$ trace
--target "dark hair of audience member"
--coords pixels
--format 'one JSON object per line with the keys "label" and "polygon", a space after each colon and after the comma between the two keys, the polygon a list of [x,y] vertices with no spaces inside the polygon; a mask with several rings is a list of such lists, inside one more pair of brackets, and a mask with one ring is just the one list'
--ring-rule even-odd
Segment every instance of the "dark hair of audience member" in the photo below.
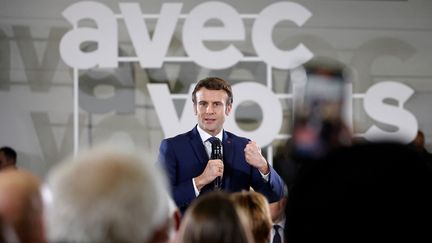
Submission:
{"label": "dark hair of audience member", "polygon": [[17,155],[16,151],[13,148],[6,146],[0,148],[0,169],[2,169],[10,167],[16,167]]}

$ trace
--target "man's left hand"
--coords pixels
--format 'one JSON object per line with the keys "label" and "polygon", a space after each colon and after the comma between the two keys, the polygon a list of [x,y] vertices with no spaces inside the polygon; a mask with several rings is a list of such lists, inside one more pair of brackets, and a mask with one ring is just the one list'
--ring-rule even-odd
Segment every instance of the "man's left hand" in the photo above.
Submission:
{"label": "man's left hand", "polygon": [[256,168],[259,169],[261,173],[265,175],[269,173],[270,170],[267,162],[261,153],[261,149],[257,144],[255,141],[249,141],[244,150],[247,163]]}

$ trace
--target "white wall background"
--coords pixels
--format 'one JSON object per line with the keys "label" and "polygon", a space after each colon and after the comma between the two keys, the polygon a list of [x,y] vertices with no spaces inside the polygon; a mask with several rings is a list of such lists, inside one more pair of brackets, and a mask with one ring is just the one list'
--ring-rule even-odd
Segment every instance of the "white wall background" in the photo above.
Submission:
{"label": "white wall background", "polygon": [[[62,11],[77,1],[55,0],[0,0],[0,146],[8,145],[16,149],[19,155],[19,166],[29,169],[42,176],[56,163],[73,152],[73,70],[65,65],[60,56],[58,47],[61,36],[72,28],[61,15]],[[279,24],[272,34],[275,44],[281,48],[289,49],[301,42],[308,46],[315,54],[331,57],[344,63],[356,72],[352,85],[354,93],[364,93],[372,84],[385,80],[393,80],[406,84],[416,91],[404,107],[417,117],[419,128],[425,132],[427,147],[431,152],[432,142],[432,0],[299,0],[295,1],[308,9],[314,14],[303,27],[299,28],[287,21]],[[241,63],[228,70],[208,70],[191,63],[170,63],[159,69],[141,69],[137,63],[127,63],[115,70],[80,70],[80,91],[90,95],[90,101],[80,106],[80,148],[85,148],[102,141],[112,140],[121,141],[122,146],[130,146],[146,150],[155,157],[160,141],[164,136],[146,87],[146,83],[168,83],[173,93],[185,94],[190,84],[207,75],[221,75],[235,83],[250,80],[263,81],[266,76],[264,63]],[[222,1],[232,6],[241,14],[258,14],[261,10],[275,1]],[[353,101],[354,117],[353,129],[357,133],[363,133],[374,121],[363,112],[359,101]],[[289,70],[274,70],[272,78],[274,93],[291,93]],[[119,89],[133,95],[133,100],[125,101],[132,110],[127,112],[103,111],[101,107],[114,107],[113,98]],[[181,43],[181,31],[182,21],[180,20],[168,53],[169,56],[185,56]],[[121,53],[125,55],[135,55],[125,26],[120,26],[119,36]],[[147,1],[138,1],[144,14],[158,14],[164,1]],[[289,100],[283,102],[284,123],[280,133],[289,134],[292,111]],[[251,55],[255,54],[249,37],[253,21],[249,20],[244,22],[249,36],[245,42],[235,44],[240,50]],[[186,14],[203,1],[183,1],[182,13]],[[100,1],[115,12],[119,12],[118,1]],[[91,111],[91,102],[107,100],[106,105],[96,105],[95,111]],[[210,48],[219,48],[226,43],[209,43]],[[238,120],[247,127],[255,122]],[[274,152],[283,139],[274,141]],[[154,28],[155,21],[148,20],[149,29]],[[181,101],[177,109],[183,109]]]}

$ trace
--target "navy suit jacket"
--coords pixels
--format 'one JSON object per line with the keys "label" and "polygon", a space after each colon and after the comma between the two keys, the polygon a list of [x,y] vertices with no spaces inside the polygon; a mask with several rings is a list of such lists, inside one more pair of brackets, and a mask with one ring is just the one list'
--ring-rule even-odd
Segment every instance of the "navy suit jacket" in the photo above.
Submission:
{"label": "navy suit jacket", "polygon": [[[187,207],[196,197],[192,181],[192,178],[199,176],[204,170],[209,159],[196,126],[190,131],[161,141],[158,160],[166,172],[170,183],[172,195],[179,209],[183,212]],[[249,190],[250,187],[266,196],[269,202],[274,202],[283,197],[283,181],[274,169],[269,165],[270,169],[269,182],[265,181],[259,171],[245,161],[244,149],[249,140],[245,138],[237,136],[229,132],[223,131],[223,150],[224,174],[222,181],[222,190],[230,192],[235,192],[245,190]],[[210,183],[201,189],[200,195],[212,190],[213,185]]]}

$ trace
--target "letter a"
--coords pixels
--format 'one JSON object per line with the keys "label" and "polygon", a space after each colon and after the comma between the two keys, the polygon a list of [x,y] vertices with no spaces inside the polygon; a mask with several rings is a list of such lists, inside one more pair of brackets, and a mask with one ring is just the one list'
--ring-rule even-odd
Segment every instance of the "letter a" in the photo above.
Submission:
{"label": "letter a", "polygon": [[[112,11],[103,4],[94,2],[80,2],[72,5],[63,12],[63,16],[75,27],[65,34],[60,41],[60,53],[63,60],[69,66],[80,69],[87,69],[96,66],[103,68],[116,68],[118,65],[117,59],[118,55],[118,48],[117,25],[115,17]],[[96,23],[98,29],[86,27],[78,27],[79,20],[90,19]],[[83,51],[81,44],[86,43],[96,43],[97,50],[92,51]]]}

